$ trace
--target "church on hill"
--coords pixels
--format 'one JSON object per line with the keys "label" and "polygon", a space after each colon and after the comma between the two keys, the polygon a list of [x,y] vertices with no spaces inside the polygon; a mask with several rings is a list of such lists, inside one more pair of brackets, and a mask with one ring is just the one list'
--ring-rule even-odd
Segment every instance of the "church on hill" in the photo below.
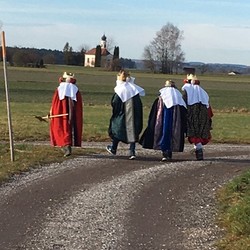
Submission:
{"label": "church on hill", "polygon": [[[108,51],[106,47],[107,43],[107,38],[104,34],[101,38],[100,46],[101,50],[101,67],[106,67],[111,64],[113,57],[113,55]],[[95,48],[93,48],[88,51],[86,51],[85,56],[84,66],[87,67],[95,67],[96,63],[96,57],[97,47]]]}

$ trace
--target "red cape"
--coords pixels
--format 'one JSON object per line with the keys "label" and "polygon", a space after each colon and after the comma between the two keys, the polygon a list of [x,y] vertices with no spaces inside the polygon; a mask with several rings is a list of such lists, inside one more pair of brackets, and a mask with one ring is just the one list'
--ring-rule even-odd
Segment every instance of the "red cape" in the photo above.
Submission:
{"label": "red cape", "polygon": [[[70,97],[66,97],[62,100],[59,100],[58,92],[57,88],[53,96],[52,100],[51,111],[51,115],[64,114],[68,113],[70,115],[59,117],[51,118],[50,123],[50,133],[51,145],[56,146],[64,146],[68,145],[81,147],[82,140],[83,122],[83,108],[82,97],[79,90],[76,95],[77,101],[72,101]],[[70,102],[73,102],[73,107],[70,107]]]}

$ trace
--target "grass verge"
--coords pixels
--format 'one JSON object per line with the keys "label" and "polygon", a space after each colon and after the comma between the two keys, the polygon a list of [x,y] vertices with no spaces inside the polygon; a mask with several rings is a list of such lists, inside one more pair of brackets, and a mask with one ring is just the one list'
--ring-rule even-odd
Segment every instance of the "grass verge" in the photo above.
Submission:
{"label": "grass verge", "polygon": [[225,186],[218,192],[219,210],[219,223],[221,227],[225,229],[225,233],[223,238],[219,241],[218,246],[219,250],[250,250],[250,171],[248,171],[241,176],[236,178]]}

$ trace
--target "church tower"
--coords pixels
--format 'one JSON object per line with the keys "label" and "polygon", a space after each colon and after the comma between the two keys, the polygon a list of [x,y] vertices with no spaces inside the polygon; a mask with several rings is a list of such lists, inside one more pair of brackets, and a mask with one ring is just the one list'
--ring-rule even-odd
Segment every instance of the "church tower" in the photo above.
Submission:
{"label": "church tower", "polygon": [[100,45],[102,49],[106,49],[107,37],[106,38],[105,34],[101,37],[101,41]]}

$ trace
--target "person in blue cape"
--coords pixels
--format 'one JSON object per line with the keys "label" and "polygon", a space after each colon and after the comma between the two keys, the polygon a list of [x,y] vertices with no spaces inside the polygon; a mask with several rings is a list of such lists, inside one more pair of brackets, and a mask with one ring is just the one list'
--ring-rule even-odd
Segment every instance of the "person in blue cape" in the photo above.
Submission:
{"label": "person in blue cape", "polygon": [[175,82],[171,80],[167,80],[164,87],[159,90],[159,96],[155,100],[152,105],[148,120],[148,126],[144,131],[139,141],[143,148],[149,149],[160,150],[162,151],[162,161],[168,161],[172,160],[172,152],[183,152],[184,148],[186,127],[186,104],[182,97],[181,93],[176,87]]}
{"label": "person in blue cape", "polygon": [[109,135],[112,140],[112,144],[107,146],[106,149],[110,154],[116,155],[119,142],[130,144],[129,151],[129,159],[134,160],[136,157],[136,142],[138,142],[140,134],[142,130],[143,126],[143,107],[142,102],[140,97],[145,95],[144,89],[139,86],[134,82],[135,78],[131,77],[128,72],[124,70],[120,70],[117,76],[116,86],[114,89],[115,92],[113,96],[111,101],[112,111],[112,115],[110,119],[109,127],[108,131]]}

